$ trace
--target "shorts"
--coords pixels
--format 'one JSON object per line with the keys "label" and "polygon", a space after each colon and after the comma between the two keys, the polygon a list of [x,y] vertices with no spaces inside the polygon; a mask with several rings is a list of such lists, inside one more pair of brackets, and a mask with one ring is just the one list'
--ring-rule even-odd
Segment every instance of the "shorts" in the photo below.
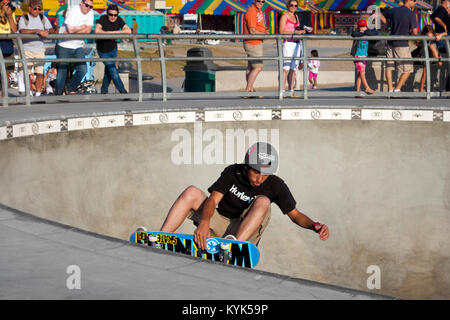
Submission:
{"label": "shorts", "polygon": [[317,80],[318,74],[319,73],[314,73],[310,71],[309,72],[309,80]]}
{"label": "shorts", "polygon": [[[357,71],[358,72],[367,70],[366,69],[367,61],[354,61],[355,67]],[[364,58],[367,56],[355,56],[355,58]]]}
{"label": "shorts", "polygon": [[[28,72],[32,74],[32,68],[34,68],[34,73],[41,74],[43,74],[45,62],[28,62]],[[34,52],[26,50],[24,50],[26,59],[45,59],[45,53],[43,52]],[[22,64],[19,64],[20,69],[22,66]]]}
{"label": "shorts", "polygon": [[[252,207],[252,203],[242,214],[240,217],[233,219],[228,218],[224,216],[220,215],[216,209],[210,221],[210,228],[211,236],[216,237],[224,237],[227,235],[236,235],[238,231],[240,226],[246,215]],[[270,220],[271,214],[271,210],[269,206],[264,219],[262,223],[256,232],[247,240],[257,246],[260,240],[262,235]],[[191,210],[186,218],[188,218],[193,221],[196,226],[200,223],[203,206],[207,198],[208,198],[206,194],[204,194],[204,200],[200,206],[197,210]]]}
{"label": "shorts", "polygon": [[[303,56],[303,47],[302,42],[298,42],[286,41],[283,44],[283,57],[285,57],[298,58]],[[299,60],[285,60],[283,63],[283,69],[286,70],[296,70],[298,67],[301,61]]]}
{"label": "shorts", "polygon": [[[263,55],[263,44],[261,43],[257,45],[247,44],[249,43],[244,42],[244,49],[248,57],[262,57]],[[263,60],[249,60],[248,62],[248,66],[252,68],[262,68],[263,66]]]}
{"label": "shorts", "polygon": [[[386,69],[388,70],[392,70],[396,67],[397,71],[399,74],[404,73],[410,73],[414,71],[414,69],[413,62],[407,61],[387,61],[386,65]],[[409,47],[393,47],[389,46],[387,52],[387,58],[411,58],[411,52]]]}

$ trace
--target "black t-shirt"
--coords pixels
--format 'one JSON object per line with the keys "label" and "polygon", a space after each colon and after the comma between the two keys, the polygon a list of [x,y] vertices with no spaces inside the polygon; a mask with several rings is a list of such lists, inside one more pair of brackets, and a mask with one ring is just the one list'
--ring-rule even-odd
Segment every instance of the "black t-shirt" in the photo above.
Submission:
{"label": "black t-shirt", "polygon": [[446,26],[448,32],[450,29],[450,16],[446,9],[442,6],[440,6],[432,13],[431,17],[433,21],[435,24],[435,32],[437,33],[441,33],[445,32],[444,28],[439,24],[434,21],[435,18],[440,18]]}
{"label": "black t-shirt", "polygon": [[[102,15],[96,22],[96,23],[101,25],[102,26],[102,30],[107,31],[117,31],[121,30],[124,26],[125,24],[124,20],[120,17],[118,17],[116,21],[114,23],[110,22],[107,16],[108,15]],[[95,41],[97,42],[97,50],[101,52],[108,52],[112,51],[117,48],[117,45],[116,40],[112,39],[103,39]]]}
{"label": "black t-shirt", "polygon": [[[410,30],[417,27],[416,17],[413,11],[408,8],[404,6],[394,8],[390,9],[383,13],[384,16],[389,22],[391,30],[390,35],[410,35]],[[408,40],[394,40],[389,42],[389,44],[394,47],[408,47]]]}
{"label": "black t-shirt", "polygon": [[260,186],[256,187],[251,186],[244,169],[245,164],[233,164],[224,169],[219,178],[213,185],[208,188],[209,192],[217,191],[224,195],[222,199],[219,203],[217,209],[220,214],[231,219],[237,218],[242,214],[244,210],[248,208],[257,195],[262,195],[267,196],[271,202],[275,202],[284,214],[290,213],[296,206],[296,202],[288,187],[282,179],[274,175],[270,175]]}

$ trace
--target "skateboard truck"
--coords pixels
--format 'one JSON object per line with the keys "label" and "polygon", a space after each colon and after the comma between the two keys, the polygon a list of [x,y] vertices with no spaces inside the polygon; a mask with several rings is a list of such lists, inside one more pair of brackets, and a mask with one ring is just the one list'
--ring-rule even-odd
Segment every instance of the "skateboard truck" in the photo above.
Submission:
{"label": "skateboard truck", "polygon": [[220,261],[224,263],[224,264],[228,264],[228,261],[231,260],[231,253],[229,250],[231,244],[222,242],[220,246],[220,258],[219,256]]}
{"label": "skateboard truck", "polygon": [[150,242],[148,242],[150,246],[155,248],[162,249],[162,248],[161,244],[157,242],[158,238],[157,236],[149,236],[148,241]]}

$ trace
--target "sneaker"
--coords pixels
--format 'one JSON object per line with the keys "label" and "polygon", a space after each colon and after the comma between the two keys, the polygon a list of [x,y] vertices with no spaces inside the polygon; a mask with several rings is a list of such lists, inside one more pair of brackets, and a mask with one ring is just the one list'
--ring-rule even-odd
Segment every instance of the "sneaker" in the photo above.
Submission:
{"label": "sneaker", "polygon": [[393,91],[394,93],[401,92],[401,90],[399,89],[394,89]]}

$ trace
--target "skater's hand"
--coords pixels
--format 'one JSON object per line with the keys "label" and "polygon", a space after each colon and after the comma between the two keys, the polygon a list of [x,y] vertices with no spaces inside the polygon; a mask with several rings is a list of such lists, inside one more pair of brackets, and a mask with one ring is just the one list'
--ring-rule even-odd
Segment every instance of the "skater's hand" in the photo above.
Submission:
{"label": "skater's hand", "polygon": [[201,222],[194,232],[194,240],[197,244],[201,250],[205,250],[207,246],[206,243],[206,237],[211,235],[210,234],[209,223],[205,222]]}
{"label": "skater's hand", "polygon": [[320,234],[319,235],[320,239],[324,241],[328,239],[329,235],[329,230],[327,226],[325,224],[315,223],[314,226],[316,232]]}

